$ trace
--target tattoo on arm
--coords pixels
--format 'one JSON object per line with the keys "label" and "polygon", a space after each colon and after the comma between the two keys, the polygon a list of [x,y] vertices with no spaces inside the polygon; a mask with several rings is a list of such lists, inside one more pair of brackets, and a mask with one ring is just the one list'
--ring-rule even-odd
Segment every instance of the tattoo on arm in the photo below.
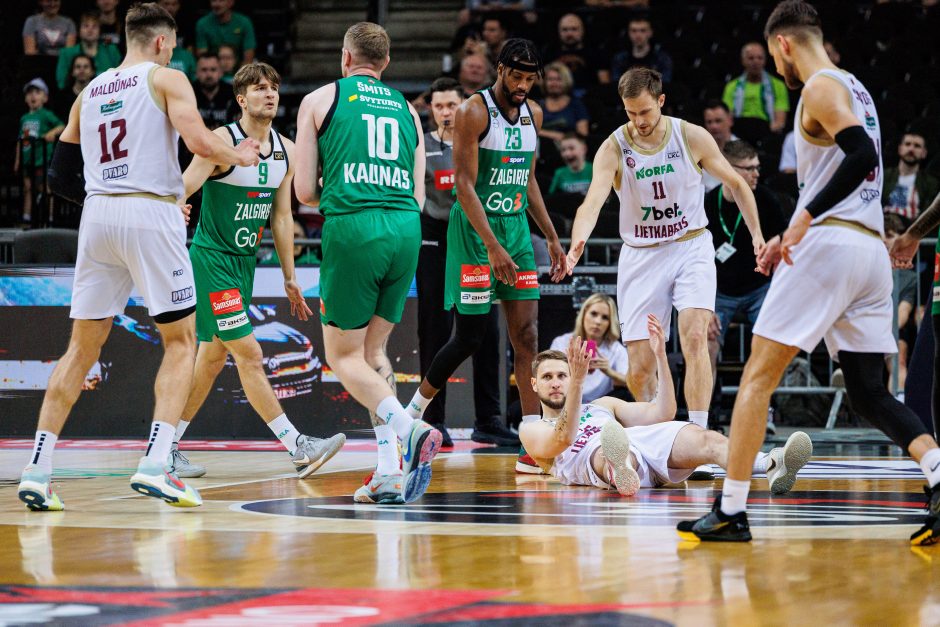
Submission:
{"label": "tattoo on arm", "polygon": [[568,424],[568,415],[567,408],[563,408],[555,423],[554,427],[556,438],[563,440],[567,438]]}
{"label": "tattoo on arm", "polygon": [[922,213],[908,229],[908,233],[921,240],[930,233],[935,231],[940,225],[940,193],[933,200],[929,207]]}

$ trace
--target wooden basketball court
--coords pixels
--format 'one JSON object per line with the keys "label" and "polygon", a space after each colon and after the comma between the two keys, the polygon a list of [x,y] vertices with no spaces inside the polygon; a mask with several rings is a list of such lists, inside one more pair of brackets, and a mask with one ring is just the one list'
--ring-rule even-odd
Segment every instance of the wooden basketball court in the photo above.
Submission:
{"label": "wooden basketball court", "polygon": [[[64,441],[55,451],[56,488],[66,504],[66,512],[29,513],[16,498],[16,483],[32,442],[3,439],[0,448],[0,625],[178,625],[201,626],[360,624],[564,625],[939,624],[940,616],[940,548],[910,548],[907,538],[924,517],[919,468],[905,458],[864,455],[816,455],[789,495],[770,498],[764,478],[755,479],[749,508],[755,541],[747,545],[682,544],[674,532],[675,522],[706,511],[720,482],[692,482],[669,489],[645,490],[632,499],[590,488],[565,488],[549,477],[516,475],[513,451],[466,446],[436,458],[432,486],[423,499],[408,506],[355,506],[350,496],[375,463],[374,442],[351,439],[343,451],[309,480],[298,481],[276,442],[233,442],[239,450],[218,450],[219,443],[194,442],[185,450],[192,460],[208,466],[208,476],[193,481],[206,503],[193,511],[175,509],[132,492],[127,484],[140,454],[141,443],[122,441]],[[816,448],[844,452],[847,447],[817,444]],[[889,451],[881,445],[866,452]]]}

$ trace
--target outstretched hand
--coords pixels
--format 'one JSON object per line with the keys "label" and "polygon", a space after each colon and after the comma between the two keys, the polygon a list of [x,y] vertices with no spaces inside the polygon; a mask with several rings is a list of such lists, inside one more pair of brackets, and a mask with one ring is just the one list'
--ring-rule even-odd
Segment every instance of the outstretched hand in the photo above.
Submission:
{"label": "outstretched hand", "polygon": [[547,244],[549,256],[551,260],[551,280],[556,283],[562,280],[567,275],[567,258],[563,249],[557,239]]}
{"label": "outstretched hand", "polygon": [[249,137],[239,142],[235,149],[238,154],[238,161],[237,165],[245,167],[253,166],[259,164],[259,159],[260,143],[256,140]]}
{"label": "outstretched hand", "polygon": [[573,274],[573,270],[575,266],[584,252],[585,243],[583,240],[576,243],[572,242],[571,247],[567,255],[566,263],[567,267],[566,269],[569,276]]}
{"label": "outstretched hand", "polygon": [[303,294],[302,289],[296,281],[292,280],[286,280],[284,284],[285,292],[291,305],[291,315],[296,317],[302,321],[306,321],[313,313],[305,301]]}
{"label": "outstretched hand", "polygon": [[664,331],[659,321],[655,315],[650,313],[647,317],[647,325],[649,336],[650,347],[653,353],[658,357],[664,357],[666,354],[665,346],[666,342]]}
{"label": "outstretched hand", "polygon": [[583,381],[588,371],[592,356],[592,352],[588,350],[587,342],[582,340],[580,336],[574,336],[569,343],[567,354],[570,376],[573,381]]}

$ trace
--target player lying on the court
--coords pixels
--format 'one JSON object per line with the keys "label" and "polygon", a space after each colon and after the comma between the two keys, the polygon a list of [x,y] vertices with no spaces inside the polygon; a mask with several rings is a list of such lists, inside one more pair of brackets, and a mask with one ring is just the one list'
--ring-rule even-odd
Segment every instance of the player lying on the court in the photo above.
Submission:
{"label": "player lying on the court", "polygon": [[178,450],[181,437],[207,398],[230,353],[234,359],[242,386],[250,403],[286,449],[300,478],[308,477],[341,449],[346,437],[339,433],[326,440],[301,434],[285,413],[266,375],[261,347],[255,336],[248,312],[252,296],[257,252],[261,243],[261,235],[269,219],[284,278],[284,288],[292,314],[305,322],[312,313],[297,282],[293,257],[293,222],[290,203],[295,144],[271,127],[279,105],[280,74],[267,63],[252,63],[244,66],[234,75],[234,95],[242,113],[239,121],[212,131],[228,145],[236,145],[247,138],[253,138],[261,145],[258,166],[220,166],[196,155],[183,175],[186,199],[202,188],[203,194],[199,221],[189,253],[193,268],[196,293],[196,332],[198,343],[192,387],[175,434],[168,465],[181,478],[203,477],[207,469],[191,462]]}
{"label": "player lying on the court", "polygon": [[[664,333],[656,317],[650,314],[648,318],[649,342],[657,361],[658,375],[658,393],[654,401],[633,403],[610,397],[603,397],[587,404],[581,404],[581,389],[592,356],[580,337],[573,337],[566,354],[556,350],[543,351],[536,356],[532,366],[532,385],[541,402],[542,419],[522,424],[519,432],[523,446],[539,464],[566,485],[591,485],[604,489],[615,489],[624,496],[632,496],[642,487],[654,487],[686,480],[699,465],[712,463],[726,468],[729,441],[725,436],[692,423],[671,420],[676,410],[676,400],[665,351]],[[812,443],[807,433],[794,432],[783,447],[756,456],[753,471],[766,473],[772,493],[787,493],[795,483],[798,471],[807,463],[812,453]]]}

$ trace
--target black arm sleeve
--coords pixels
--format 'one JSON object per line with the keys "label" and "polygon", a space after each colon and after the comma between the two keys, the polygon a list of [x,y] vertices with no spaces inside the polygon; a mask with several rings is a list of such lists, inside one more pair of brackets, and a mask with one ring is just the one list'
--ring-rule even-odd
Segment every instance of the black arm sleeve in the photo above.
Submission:
{"label": "black arm sleeve", "polygon": [[814,217],[820,216],[854,191],[878,164],[878,155],[873,142],[861,126],[851,126],[836,134],[835,141],[846,155],[831,179],[825,186],[804,208]]}
{"label": "black arm sleeve", "polygon": [[48,172],[48,179],[51,191],[56,195],[62,197],[71,202],[82,205],[86,194],[85,189],[85,182],[83,174],[83,161],[80,144],[59,141],[56,146]]}

